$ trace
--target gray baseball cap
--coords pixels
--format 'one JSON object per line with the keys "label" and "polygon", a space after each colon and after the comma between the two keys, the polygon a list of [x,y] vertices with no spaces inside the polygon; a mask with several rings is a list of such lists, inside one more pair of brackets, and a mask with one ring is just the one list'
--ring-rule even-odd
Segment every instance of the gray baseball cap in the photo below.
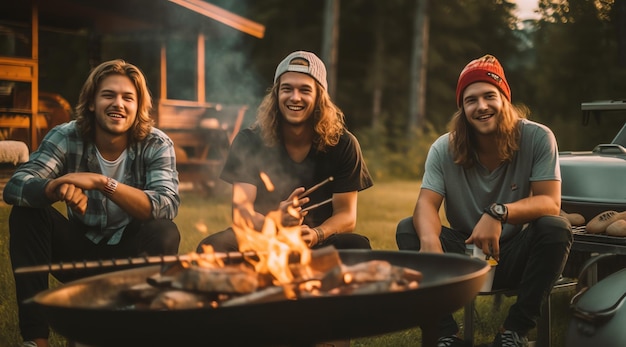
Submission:
{"label": "gray baseball cap", "polygon": [[[324,64],[314,53],[305,51],[295,51],[281,61],[276,70],[274,81],[275,84],[279,77],[286,72],[298,72],[306,74],[314,78],[317,82],[321,84],[323,88],[327,90],[327,72]],[[298,65],[290,63],[296,58],[305,59],[309,64],[309,66]]]}

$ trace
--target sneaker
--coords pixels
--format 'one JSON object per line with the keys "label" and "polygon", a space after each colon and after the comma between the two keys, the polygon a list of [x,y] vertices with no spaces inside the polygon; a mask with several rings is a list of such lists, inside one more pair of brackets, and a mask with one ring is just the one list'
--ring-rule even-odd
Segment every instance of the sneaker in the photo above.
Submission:
{"label": "sneaker", "polygon": [[22,345],[22,347],[37,347],[37,344],[33,341],[24,341]]}
{"label": "sneaker", "polygon": [[529,345],[528,338],[525,336],[519,336],[516,332],[508,330],[504,330],[506,331],[497,334],[493,342],[492,347],[528,347]]}
{"label": "sneaker", "polygon": [[441,337],[440,337],[437,342],[437,347],[466,347],[467,345],[465,341],[454,335],[449,336]]}

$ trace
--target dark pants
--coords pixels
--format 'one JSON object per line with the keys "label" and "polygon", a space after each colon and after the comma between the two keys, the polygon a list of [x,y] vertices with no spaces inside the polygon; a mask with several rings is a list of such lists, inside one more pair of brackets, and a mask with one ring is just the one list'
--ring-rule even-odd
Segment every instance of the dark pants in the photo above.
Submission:
{"label": "dark pants", "polygon": [[[231,227],[211,235],[201,240],[197,248],[197,253],[203,253],[204,251],[202,245],[211,245],[216,252],[235,252],[239,251],[238,244],[235,233]],[[332,245],[337,249],[372,249],[368,238],[362,235],[351,233],[341,233],[339,234],[335,234],[329,237],[321,243],[314,246],[313,249],[320,248],[326,246]]]}
{"label": "dark pants", "polygon": [[[565,265],[572,243],[572,235],[570,223],[564,217],[554,216],[544,216],[532,222],[527,228],[508,240],[500,244],[500,260],[497,266],[492,289],[517,289],[518,294],[516,302],[510,307],[508,314],[503,325],[505,329],[514,331],[521,335],[525,335],[536,326],[537,319],[540,315],[541,307],[545,302],[554,284],[561,274]],[[400,221],[397,227],[396,234],[397,245],[400,250],[420,250],[420,242],[410,217]],[[443,226],[440,238],[444,252],[465,253],[465,243],[466,235]],[[459,327],[450,314],[444,318],[440,325],[440,336],[448,336],[458,334]]]}
{"label": "dark pants", "polygon": [[[90,260],[117,259],[140,256],[173,255],[178,253],[180,234],[176,225],[170,220],[153,220],[142,223],[135,221],[128,225],[118,245],[107,245],[104,241],[99,244],[95,244],[85,237],[81,225],[73,223],[51,206],[44,208],[30,208],[14,206],[11,211],[9,219],[10,243],[10,255],[13,269],[30,266],[62,262]],[[23,301],[48,288],[48,273],[38,273],[34,274],[14,274],[18,305],[19,325],[23,339],[48,338],[49,328],[41,309],[31,304],[25,304]],[[109,271],[116,271],[120,268],[110,268],[105,270],[83,271],[78,270],[53,273],[59,281],[64,282]]]}

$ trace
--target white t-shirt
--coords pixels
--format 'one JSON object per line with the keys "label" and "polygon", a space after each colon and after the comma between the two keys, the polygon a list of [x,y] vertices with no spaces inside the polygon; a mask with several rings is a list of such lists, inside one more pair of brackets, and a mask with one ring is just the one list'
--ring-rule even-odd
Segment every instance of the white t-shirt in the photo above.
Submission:
{"label": "white t-shirt", "polygon": [[[106,199],[107,223],[104,229],[106,230],[105,235],[112,235],[116,232],[125,228],[131,222],[131,217],[115,203],[109,199]],[[127,152],[125,149],[122,153],[115,161],[108,161],[101,156],[100,152],[96,150],[97,155],[103,175],[110,177],[120,182],[124,182],[124,164],[127,157]]]}
{"label": "white t-shirt", "polygon": [[[449,150],[449,132],[441,136],[432,144],[427,157],[421,188],[431,190],[443,196],[446,216],[451,228],[469,236],[483,213],[483,209],[492,203],[509,203],[528,197],[530,193],[530,183],[534,181],[561,180],[560,168],[558,161],[558,148],[556,139],[552,131],[546,126],[523,118],[522,123],[520,148],[510,163],[503,164],[491,172],[479,163],[467,170],[454,163],[452,154]],[[506,240],[522,230],[523,225],[504,224],[501,240]]]}

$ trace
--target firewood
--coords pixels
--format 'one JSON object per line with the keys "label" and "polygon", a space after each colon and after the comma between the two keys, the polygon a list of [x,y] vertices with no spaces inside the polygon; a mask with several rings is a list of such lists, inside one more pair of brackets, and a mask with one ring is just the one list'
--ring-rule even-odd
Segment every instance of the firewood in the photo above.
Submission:
{"label": "firewood", "polygon": [[371,294],[392,292],[408,290],[409,289],[415,289],[420,285],[417,281],[402,283],[391,281],[381,281],[368,283],[355,286],[355,288],[352,292],[352,294]]}
{"label": "firewood", "polygon": [[150,309],[167,309],[171,310],[182,309],[189,309],[206,307],[208,304],[202,296],[190,292],[178,290],[167,290],[160,293],[153,299],[150,305]]}
{"label": "firewood", "polygon": [[334,288],[341,286],[345,284],[344,279],[344,272],[342,266],[336,266],[330,270],[325,272],[320,282],[320,290],[324,292],[330,291]]}
{"label": "firewood", "polygon": [[421,281],[422,277],[422,273],[418,271],[393,265],[386,261],[376,260],[371,260],[373,261],[364,262],[349,266],[344,266],[344,279],[346,283],[350,283],[354,282],[359,283],[379,281],[387,281],[389,280],[399,282]]}
{"label": "firewood", "polygon": [[332,245],[318,249],[312,250],[311,255],[310,263],[306,265],[292,262],[290,265],[290,269],[295,278],[295,281],[307,280],[313,278],[318,278],[326,273],[342,264],[338,251]]}
{"label": "firewood", "polygon": [[226,300],[219,305],[224,307],[241,305],[257,303],[264,303],[278,301],[287,299],[286,295],[283,287],[277,286],[271,286],[273,287],[268,287],[249,294],[239,296]]}
{"label": "firewood", "polygon": [[344,293],[349,295],[361,294],[365,295],[370,294],[384,293],[389,292],[390,287],[391,287],[393,282],[388,279],[386,280],[367,283],[363,283],[358,285],[351,286],[352,290],[348,293]]}
{"label": "firewood", "polygon": [[258,281],[257,274],[245,266],[233,266],[235,265],[222,268],[207,269],[194,266],[179,272],[172,283],[173,288],[210,293],[236,293],[241,294],[254,292],[258,287]]}
{"label": "firewood", "polygon": [[318,249],[314,249],[311,253],[311,261],[309,266],[315,271],[323,273],[329,270],[334,268],[342,263],[340,258],[339,253],[334,246],[328,246]]}
{"label": "firewood", "polygon": [[363,262],[352,265],[346,266],[343,269],[344,279],[346,283],[358,283],[389,280],[391,272],[391,264],[388,262],[376,260],[370,260],[372,261]]}
{"label": "firewood", "polygon": [[159,273],[152,275],[147,278],[147,283],[152,286],[154,287],[161,288],[170,288],[173,281],[174,281],[175,277],[170,275],[164,275],[160,273]]}
{"label": "firewood", "polygon": [[152,275],[147,278],[147,282],[151,285],[155,287],[166,288],[171,288],[172,283],[177,275],[182,271],[186,269],[180,261],[175,263],[163,265],[160,272]]}
{"label": "firewood", "polygon": [[403,267],[395,267],[399,270],[401,278],[405,280],[410,283],[411,282],[421,282],[423,278],[423,273],[417,270],[412,269]]}
{"label": "firewood", "polygon": [[415,281],[405,283],[401,283],[391,280],[385,280],[383,281],[379,281],[364,283],[354,283],[334,288],[325,294],[330,295],[362,295],[386,293],[419,288],[419,283]]}
{"label": "firewood", "polygon": [[122,300],[126,301],[130,301],[135,303],[140,302],[150,302],[163,290],[148,283],[140,283],[129,288],[123,289],[119,293]]}

